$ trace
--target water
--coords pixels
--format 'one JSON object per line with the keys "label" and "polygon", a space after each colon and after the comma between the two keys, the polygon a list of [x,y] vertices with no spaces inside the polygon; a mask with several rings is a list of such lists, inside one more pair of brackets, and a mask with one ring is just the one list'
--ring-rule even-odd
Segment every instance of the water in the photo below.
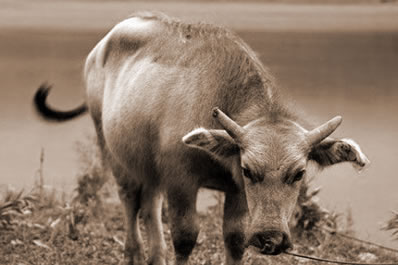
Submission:
{"label": "water", "polygon": [[[255,49],[277,78],[278,84],[292,101],[296,102],[299,111],[316,123],[321,123],[338,114],[345,119],[335,136],[355,138],[372,162],[371,168],[359,175],[348,165],[340,165],[324,170],[316,179],[313,185],[322,185],[321,200],[326,207],[343,212],[351,209],[358,234],[362,237],[394,247],[398,247],[396,243],[390,241],[389,233],[381,232],[379,223],[389,219],[389,210],[398,209],[398,177],[395,173],[398,156],[397,140],[398,112],[397,102],[398,98],[398,32],[325,33],[317,32],[284,33],[243,30],[238,33]],[[49,99],[52,105],[67,109],[78,105],[83,97],[82,68],[86,54],[104,34],[105,30],[83,30],[79,31],[24,29],[0,30],[0,137],[1,141],[0,158],[0,185],[12,185],[16,187],[31,187],[38,166],[41,147],[45,150],[44,174],[46,183],[62,190],[72,190],[75,184],[75,178],[79,171],[79,158],[76,154],[75,142],[93,133],[91,121],[87,116],[75,121],[58,125],[44,123],[34,115],[31,105],[32,96],[39,84],[47,79],[56,86]]]}

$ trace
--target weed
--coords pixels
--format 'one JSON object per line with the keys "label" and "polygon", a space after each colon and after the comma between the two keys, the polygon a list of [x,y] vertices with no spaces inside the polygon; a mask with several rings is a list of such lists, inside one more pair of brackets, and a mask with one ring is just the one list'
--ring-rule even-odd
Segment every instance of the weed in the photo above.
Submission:
{"label": "weed", "polygon": [[110,174],[105,162],[104,162],[95,137],[88,136],[86,142],[78,142],[77,149],[81,164],[81,172],[78,177],[77,186],[75,189],[76,194],[73,199],[73,203],[78,203],[87,206],[93,206],[88,208],[92,209],[94,216],[98,216],[102,210],[103,200],[113,196],[114,190],[114,182],[110,180]]}
{"label": "weed", "polygon": [[[43,175],[44,151],[41,153],[39,174],[40,178],[32,192],[26,195],[21,192],[8,191],[0,203],[0,264],[117,264],[123,259],[123,239],[125,232],[123,213],[120,203],[111,203],[103,199],[108,195],[103,191],[109,182],[106,171],[100,162],[98,154],[89,154],[94,149],[87,149],[84,155],[93,159],[88,166],[82,168],[82,172],[77,184],[75,197],[70,198],[69,203],[61,201],[55,190],[46,189],[44,184],[45,180]],[[358,260],[371,255],[379,262],[390,262],[396,260],[396,257],[374,249],[365,247],[324,232],[326,228],[333,232],[339,229],[337,220],[339,216],[320,207],[317,196],[321,189],[310,191],[308,183],[304,183],[300,191],[295,218],[291,225],[296,248],[298,252],[336,259]],[[222,264],[224,260],[224,252],[222,230],[223,201],[224,197],[222,193],[215,194],[218,204],[210,208],[207,214],[200,215],[201,227],[197,245],[192,254],[189,264]],[[287,264],[294,264],[299,262],[293,258],[282,255],[277,257],[260,256],[247,250],[243,264],[255,264],[259,265],[272,264],[278,265]],[[168,223],[163,222],[168,249],[167,260],[173,260],[174,256]],[[398,232],[398,213],[394,213],[394,217],[385,228],[392,231],[395,236]],[[300,262],[300,264],[317,264],[312,262]],[[146,233],[143,233],[144,242],[147,242]],[[167,206],[162,213],[167,213]]]}
{"label": "weed", "polygon": [[12,191],[8,189],[3,199],[0,203],[0,228],[4,229],[8,229],[13,227],[18,224],[21,219],[26,216],[31,214],[36,202],[37,202],[37,197],[33,194],[23,195],[23,189],[19,192]]}
{"label": "weed", "polygon": [[338,214],[329,211],[323,208],[319,204],[319,200],[317,196],[321,190],[320,188],[317,188],[312,191],[308,188],[310,187],[309,182],[304,182],[301,187],[296,208],[295,213],[289,226],[300,236],[304,234],[320,228],[333,229],[337,229],[337,222]]}
{"label": "weed", "polygon": [[398,240],[398,212],[394,211],[393,210],[393,215],[390,220],[386,223],[382,229],[384,230],[391,231],[393,236],[395,240]]}

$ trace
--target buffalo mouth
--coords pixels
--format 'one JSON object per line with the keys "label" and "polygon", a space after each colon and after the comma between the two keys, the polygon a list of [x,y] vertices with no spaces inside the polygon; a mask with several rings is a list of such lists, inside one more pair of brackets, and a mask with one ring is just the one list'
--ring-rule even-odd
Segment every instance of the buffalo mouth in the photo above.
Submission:
{"label": "buffalo mouth", "polygon": [[247,248],[248,247],[252,249],[257,253],[264,255],[269,255],[273,256],[278,255],[293,247],[293,246],[287,238],[287,236],[283,235],[282,238],[265,236],[265,234],[261,233],[259,233],[252,237],[247,244]]}
{"label": "buffalo mouth", "polygon": [[258,254],[270,256],[275,256],[280,254],[288,250],[281,247],[277,247],[268,245],[268,244],[261,248],[251,245],[248,246],[248,249],[250,249],[256,253]]}

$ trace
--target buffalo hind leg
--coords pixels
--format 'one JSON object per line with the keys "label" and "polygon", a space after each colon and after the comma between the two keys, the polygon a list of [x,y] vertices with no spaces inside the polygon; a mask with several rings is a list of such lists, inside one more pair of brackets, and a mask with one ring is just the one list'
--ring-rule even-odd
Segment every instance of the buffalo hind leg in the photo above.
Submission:
{"label": "buffalo hind leg", "polygon": [[131,182],[131,176],[125,172],[125,171],[111,156],[107,147],[102,128],[102,115],[101,111],[102,107],[98,102],[102,102],[102,98],[95,98],[101,96],[100,93],[95,93],[87,98],[92,100],[88,102],[90,112],[96,131],[97,139],[97,143],[100,149],[104,175],[108,174],[108,165],[112,170],[112,172],[118,184],[119,190],[119,197],[125,209],[127,237],[125,243],[125,259],[121,264],[132,265],[145,265],[144,246],[140,232],[138,214],[140,208],[141,190],[140,186]]}
{"label": "buffalo hind leg", "polygon": [[119,196],[125,209],[126,220],[126,224],[127,236],[125,242],[124,256],[124,260],[123,265],[145,265],[144,246],[142,238],[140,231],[138,213],[140,209],[141,203],[141,188],[137,185],[128,182],[124,183],[120,181],[122,179],[119,177],[123,177],[123,180],[128,180],[127,176],[115,175],[119,185]]}
{"label": "buffalo hind leg", "polygon": [[245,249],[245,224],[247,216],[247,207],[244,201],[244,195],[239,192],[226,192],[225,196],[224,211],[223,227],[223,231],[226,259],[226,265],[241,265],[243,256]]}
{"label": "buffalo hind leg", "polygon": [[182,190],[182,188],[178,188],[168,192],[168,208],[170,227],[176,258],[176,265],[182,265],[187,264],[190,255],[195,245],[199,231],[199,223],[196,211],[196,203],[197,189]]}
{"label": "buffalo hind leg", "polygon": [[166,265],[167,252],[167,248],[164,237],[163,231],[162,218],[161,220],[162,210],[163,194],[160,192],[147,191],[143,191],[141,195],[141,215],[144,221],[146,229],[148,240],[148,250],[149,256],[148,265]]}

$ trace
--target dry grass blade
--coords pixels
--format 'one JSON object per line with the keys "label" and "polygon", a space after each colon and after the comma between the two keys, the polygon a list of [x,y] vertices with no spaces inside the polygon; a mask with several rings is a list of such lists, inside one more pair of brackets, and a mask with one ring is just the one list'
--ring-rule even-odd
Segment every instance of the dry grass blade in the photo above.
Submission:
{"label": "dry grass blade", "polygon": [[34,205],[37,200],[34,195],[30,194],[23,196],[23,190],[18,192],[8,191],[4,198],[0,203],[0,228],[5,228],[13,224],[13,221],[16,221],[16,218],[31,213],[31,211],[34,207]]}
{"label": "dry grass blade", "polygon": [[386,223],[382,229],[388,231],[392,231],[392,234],[395,238],[395,240],[398,240],[398,212],[394,211],[392,211],[393,215],[393,217]]}
{"label": "dry grass blade", "polygon": [[43,243],[39,240],[33,240],[32,242],[36,245],[43,248],[50,249],[52,249],[50,247]]}
{"label": "dry grass blade", "polygon": [[3,201],[0,205],[0,212],[3,211],[8,208],[13,207],[15,208],[16,205],[20,203],[21,195],[22,197],[23,190],[21,190],[21,191],[17,193],[10,191],[8,191],[4,197],[4,203]]}
{"label": "dry grass blade", "polygon": [[124,247],[125,246],[124,242],[120,240],[117,236],[113,236],[113,238],[112,236],[113,240],[121,246]]}

